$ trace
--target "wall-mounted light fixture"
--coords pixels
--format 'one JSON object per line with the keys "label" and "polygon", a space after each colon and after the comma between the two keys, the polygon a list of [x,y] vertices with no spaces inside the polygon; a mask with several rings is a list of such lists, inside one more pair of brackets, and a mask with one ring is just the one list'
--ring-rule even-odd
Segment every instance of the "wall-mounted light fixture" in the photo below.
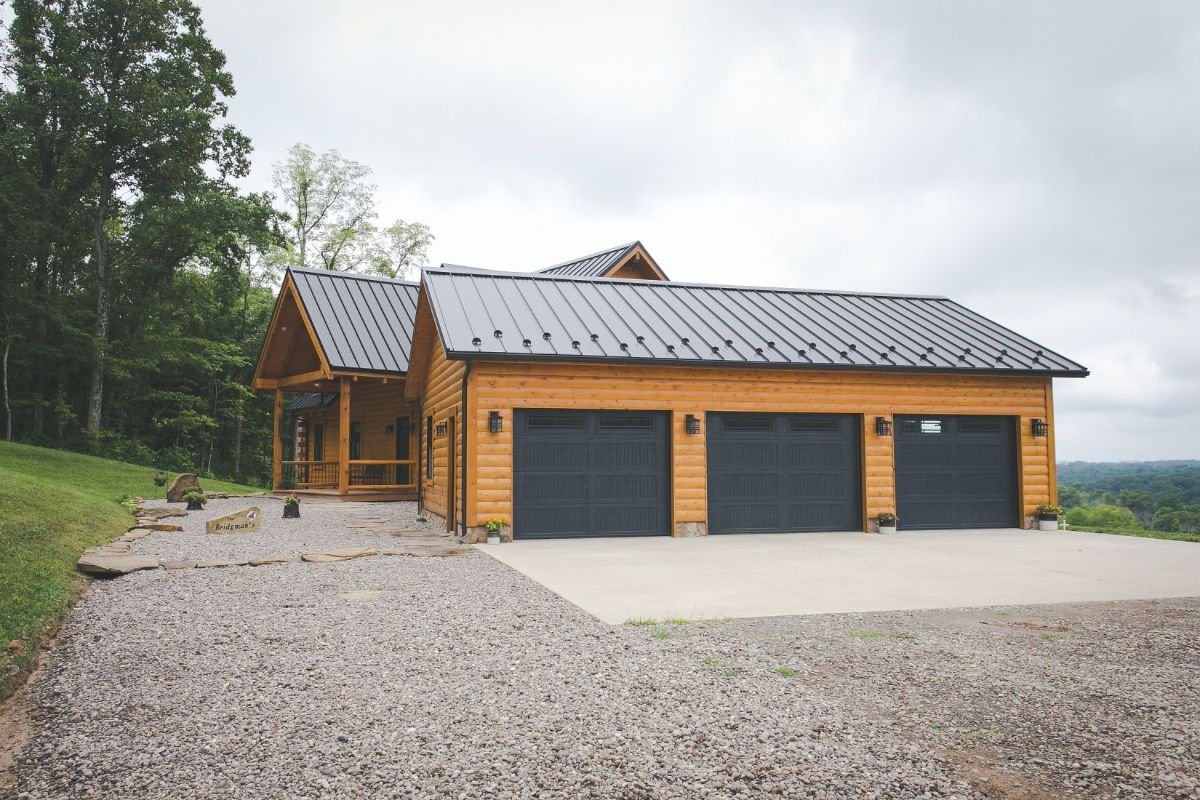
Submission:
{"label": "wall-mounted light fixture", "polygon": [[700,422],[698,417],[692,414],[687,414],[685,417],[685,431],[687,434],[694,435],[700,433]]}
{"label": "wall-mounted light fixture", "polygon": [[437,437],[445,436],[447,432],[447,423],[443,422],[438,422],[435,427],[435,432]]}
{"label": "wall-mounted light fixture", "polygon": [[494,434],[503,432],[503,421],[500,412],[494,410],[489,412],[488,423],[488,428],[489,432]]}
{"label": "wall-mounted light fixture", "polygon": [[1048,434],[1048,424],[1043,420],[1039,418],[1036,418],[1031,421],[1031,433],[1033,437],[1040,438],[1045,438]]}
{"label": "wall-mounted light fixture", "polygon": [[891,420],[883,416],[877,416],[875,419],[875,431],[877,436],[886,437],[891,435],[892,431],[892,424]]}

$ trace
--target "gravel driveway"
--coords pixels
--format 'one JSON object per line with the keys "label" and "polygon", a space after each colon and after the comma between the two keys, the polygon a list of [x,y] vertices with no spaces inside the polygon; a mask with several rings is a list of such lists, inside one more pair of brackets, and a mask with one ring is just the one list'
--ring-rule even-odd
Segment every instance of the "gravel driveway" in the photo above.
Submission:
{"label": "gravel driveway", "polygon": [[[187,516],[166,518],[162,522],[180,524],[185,530],[177,532],[156,532],[135,544],[132,549],[135,554],[156,556],[165,561],[210,560],[246,560],[279,556],[291,556],[334,549],[357,548],[385,549],[402,547],[413,541],[451,542],[442,525],[418,520],[415,503],[325,502],[302,502],[300,519],[283,520],[281,498],[265,496],[209,500],[203,511],[188,512]],[[205,523],[209,520],[251,507],[258,507],[262,510],[261,531],[254,533],[205,534]],[[179,509],[181,505],[148,500],[146,508],[167,507]]]}
{"label": "gravel driveway", "polygon": [[75,610],[49,663],[32,684],[34,735],[18,766],[17,797],[209,798],[501,797],[926,797],[1197,796],[1197,643],[1200,639],[1200,603],[1188,600],[976,612],[929,612],[606,626],[493,559],[474,553],[450,558],[375,557],[341,563],[144,572],[97,583]]}

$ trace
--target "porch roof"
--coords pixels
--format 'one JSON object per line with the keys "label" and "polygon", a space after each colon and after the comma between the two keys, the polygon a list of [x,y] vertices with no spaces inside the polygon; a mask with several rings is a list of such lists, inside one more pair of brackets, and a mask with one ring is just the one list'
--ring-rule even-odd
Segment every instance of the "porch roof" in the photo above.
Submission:
{"label": "porch roof", "polygon": [[320,348],[332,370],[389,373],[408,373],[418,290],[418,284],[377,277],[310,269],[292,268],[289,272]]}

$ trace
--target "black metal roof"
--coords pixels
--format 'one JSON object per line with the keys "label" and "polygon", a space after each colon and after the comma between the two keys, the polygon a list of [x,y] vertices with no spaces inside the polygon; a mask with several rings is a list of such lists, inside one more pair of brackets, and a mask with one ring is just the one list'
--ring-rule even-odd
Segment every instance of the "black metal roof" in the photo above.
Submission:
{"label": "black metal roof", "polygon": [[400,373],[408,372],[419,285],[385,278],[319,270],[292,268],[290,272],[321,347],[331,368],[337,370]]}
{"label": "black metal roof", "polygon": [[563,276],[582,277],[603,277],[613,266],[619,262],[641,243],[635,241],[586,256],[568,261],[539,270],[539,273]]}
{"label": "black metal roof", "polygon": [[721,366],[836,368],[1085,376],[1086,368],[946,298],[938,297],[739,287],[636,280],[572,278],[541,274],[465,272],[443,269],[423,272],[424,283],[444,348],[453,357],[613,361]]}
{"label": "black metal roof", "polygon": [[331,405],[338,397],[337,393],[304,392],[293,395],[285,404],[285,411],[292,412],[321,408]]}

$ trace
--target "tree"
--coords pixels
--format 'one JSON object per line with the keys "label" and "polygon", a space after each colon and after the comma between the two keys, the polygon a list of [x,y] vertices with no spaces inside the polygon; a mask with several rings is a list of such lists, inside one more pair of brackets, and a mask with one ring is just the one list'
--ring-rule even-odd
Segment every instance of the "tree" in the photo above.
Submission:
{"label": "tree", "polygon": [[425,260],[427,251],[434,238],[426,225],[398,220],[383,230],[376,228],[375,185],[366,182],[372,171],[363,164],[344,158],[334,149],[318,156],[308,145],[299,142],[289,150],[287,158],[274,166],[273,181],[281,200],[281,212],[287,215],[286,244],[275,258],[282,265],[342,271],[357,271],[401,278]]}
{"label": "tree", "polygon": [[58,99],[48,104],[55,109],[71,103],[80,111],[69,138],[89,170],[82,204],[90,218],[94,305],[91,376],[85,428],[94,435],[100,430],[109,342],[113,282],[124,266],[116,256],[122,239],[129,232],[123,216],[133,203],[154,204],[194,195],[209,179],[205,168],[214,167],[223,176],[245,174],[248,141],[234,128],[217,124],[226,112],[225,98],[235,93],[223,54],[206,38],[198,8],[189,0],[21,0],[14,6],[20,21],[32,27],[24,49],[18,49],[25,82]]}
{"label": "tree", "polygon": [[421,223],[407,223],[403,220],[398,220],[382,231],[382,247],[375,271],[393,278],[406,278],[427,260],[427,251],[435,238],[428,227]]}
{"label": "tree", "polygon": [[[247,170],[248,140],[221,119],[232,85],[221,55],[207,40],[195,6],[184,0],[14,0],[11,15],[0,19],[0,246],[0,413],[16,440],[94,450],[106,456],[178,470],[203,470],[261,481],[269,474],[271,398],[251,395],[247,386],[274,301],[267,255],[279,248],[278,219],[267,197],[240,194],[230,181]],[[82,419],[88,418],[90,433],[81,436]]]}
{"label": "tree", "polygon": [[371,171],[366,166],[342,157],[335,149],[319,156],[307,145],[298,143],[289,150],[286,160],[274,166],[274,182],[289,217],[287,248],[288,259],[293,266],[338,270],[346,263],[349,269],[359,261],[358,253],[371,237],[375,187],[365,182]]}

